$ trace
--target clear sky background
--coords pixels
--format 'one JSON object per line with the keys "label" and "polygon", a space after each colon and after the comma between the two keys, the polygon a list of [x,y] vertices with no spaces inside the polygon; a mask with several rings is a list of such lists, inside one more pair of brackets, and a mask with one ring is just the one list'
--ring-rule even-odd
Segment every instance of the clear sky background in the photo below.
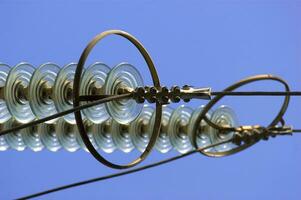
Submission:
{"label": "clear sky background", "polygon": [[[227,1],[150,1],[150,0],[125,2],[120,0],[107,1],[77,0],[60,2],[56,0],[32,1],[0,0],[0,61],[13,65],[25,60],[36,66],[49,61],[55,62],[61,66],[71,62],[76,62],[87,43],[97,34],[108,29],[122,29],[136,36],[146,47],[154,60],[163,85],[167,86],[189,84],[197,86],[210,86],[215,90],[221,90],[233,82],[251,75],[267,73],[279,75],[289,82],[292,90],[301,90],[301,2],[288,0],[246,1],[231,0]],[[281,137],[257,144],[251,148],[232,156],[218,159],[208,158],[197,154],[173,163],[139,173],[52,194],[40,199],[192,199],[292,199],[300,199],[301,161],[301,134],[290,137]],[[83,151],[69,153],[63,150],[55,153],[45,150],[36,154],[29,150],[22,152],[10,151],[0,152],[0,199],[11,199],[68,183],[116,172],[101,165],[90,155]],[[238,97],[225,99],[222,103],[230,105],[235,109],[241,124],[266,124],[272,120],[283,98]],[[95,49],[88,62],[103,61],[112,67],[122,61],[129,62],[138,67],[146,83],[150,83],[149,74],[142,59],[133,46],[118,37],[110,37]],[[300,111],[301,107],[300,98],[291,98],[291,103],[285,118],[287,122],[297,128],[301,127]],[[126,154],[117,152],[107,157],[116,162],[125,162],[137,156],[137,152]],[[265,82],[261,84],[254,84],[243,89],[260,89],[279,90],[283,88],[276,84]],[[173,152],[163,155],[154,151],[144,164],[159,160],[177,154]],[[206,101],[193,101],[189,105],[193,107],[206,103]]]}

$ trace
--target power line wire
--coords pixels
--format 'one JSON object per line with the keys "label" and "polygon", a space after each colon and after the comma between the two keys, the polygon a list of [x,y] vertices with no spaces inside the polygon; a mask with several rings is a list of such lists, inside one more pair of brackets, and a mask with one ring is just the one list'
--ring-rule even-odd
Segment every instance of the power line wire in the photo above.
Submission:
{"label": "power line wire", "polygon": [[209,145],[205,147],[190,151],[186,153],[166,159],[147,165],[129,170],[104,176],[86,180],[58,187],[33,194],[19,198],[15,199],[18,200],[31,199],[52,193],[80,186],[92,183],[106,180],[126,175],[134,173],[148,169],[175,161],[193,154],[216,146],[231,142],[233,140],[229,140],[221,142],[215,144]]}

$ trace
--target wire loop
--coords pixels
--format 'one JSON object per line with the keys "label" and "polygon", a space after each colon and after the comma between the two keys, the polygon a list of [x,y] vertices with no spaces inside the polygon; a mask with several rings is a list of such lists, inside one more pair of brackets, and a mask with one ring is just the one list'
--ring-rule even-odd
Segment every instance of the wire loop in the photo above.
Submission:
{"label": "wire loop", "polygon": [[[193,129],[192,142],[194,147],[198,150],[198,146],[196,141],[197,133],[197,127],[203,119],[207,122],[209,126],[219,130],[230,131],[235,131],[237,127],[223,127],[216,124],[209,120],[206,116],[207,112],[218,102],[226,95],[226,93],[222,93],[217,95],[211,100],[206,105],[197,119],[194,125]],[[268,80],[279,82],[284,85],[286,92],[290,92],[289,86],[284,80],[279,77],[271,75],[258,75],[252,76],[239,81],[228,87],[223,91],[227,92],[232,91],[250,83],[259,81]],[[242,145],[230,150],[222,152],[208,152],[200,151],[200,153],[210,157],[221,157],[234,154],[243,150],[251,146],[257,142],[253,142],[251,143]],[[269,125],[266,127],[268,128],[276,126],[278,123],[283,121],[283,116],[285,113],[289,103],[290,95],[286,93],[284,101],[281,107],[279,112]]]}
{"label": "wire loop", "polygon": [[[159,78],[152,60],[146,49],[143,46],[137,39],[128,33],[120,30],[110,30],[99,34],[89,43],[82,53],[78,63],[75,75],[74,83],[73,88],[73,106],[77,108],[80,104],[80,88],[81,76],[85,62],[89,54],[96,44],[100,41],[107,36],[112,35],[118,35],[125,38],[131,42],[139,51],[145,60],[151,74],[154,86],[160,89],[160,83]],[[127,164],[123,165],[113,163],[101,156],[91,143],[85,129],[80,111],[74,111],[75,118],[79,133],[84,143],[89,151],[93,156],[97,160],[101,163],[111,168],[120,169],[126,169],[134,166],[138,164],[144,160],[149,154],[153,148],[159,134],[161,124],[162,106],[159,102],[156,102],[156,117],[153,129],[153,132],[150,138],[150,140],[145,150],[138,158],[131,162]]]}

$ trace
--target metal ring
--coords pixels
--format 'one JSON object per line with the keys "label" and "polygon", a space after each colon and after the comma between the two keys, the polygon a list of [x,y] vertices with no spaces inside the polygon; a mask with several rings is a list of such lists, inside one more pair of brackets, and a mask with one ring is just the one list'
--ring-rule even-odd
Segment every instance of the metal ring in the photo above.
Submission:
{"label": "metal ring", "polygon": [[[193,132],[192,138],[193,146],[198,150],[198,146],[196,141],[197,131],[197,125],[203,120],[205,120],[208,124],[209,125],[216,129],[220,129],[221,130],[223,129],[228,130],[228,129],[218,125],[209,120],[206,116],[206,113],[219,101],[225,96],[225,94],[222,94],[215,96],[204,108],[201,113],[198,117],[195,124],[194,123],[192,134]],[[285,89],[288,93],[290,90],[288,84],[282,79],[279,77],[266,74],[268,75],[258,75],[249,77],[233,84],[225,89],[223,90],[226,91],[232,91],[240,87],[253,82],[265,80],[269,80],[276,81],[282,83],[285,87]],[[257,142],[253,142],[255,143],[247,144],[243,145],[225,152],[207,152],[201,151],[199,152],[203,154],[210,157],[220,157],[230,155],[241,151],[251,146]],[[283,103],[279,112],[273,120],[267,127],[271,127],[277,125],[282,119],[282,118],[286,111],[289,103],[290,97],[289,95],[286,95]]]}
{"label": "metal ring", "polygon": [[[97,35],[87,46],[82,53],[77,66],[74,80],[73,91],[73,106],[77,108],[80,104],[79,94],[80,88],[80,84],[82,71],[86,60],[89,54],[96,44],[101,40],[107,36],[112,35],[118,35],[125,38],[133,44],[139,51],[143,57],[149,69],[152,79],[153,83],[155,87],[160,88],[160,83],[158,75],[156,69],[150,56],[147,51],[139,41],[134,37],[128,33],[120,30],[108,30]],[[89,139],[85,129],[80,111],[74,112],[77,126],[82,139],[87,148],[94,158],[103,164],[109,167],[117,169],[126,169],[134,166],[138,164],[144,160],[149,154],[153,148],[155,144],[156,140],[159,135],[159,132],[161,124],[162,106],[160,103],[156,102],[156,116],[153,132],[150,141],[145,150],[138,158],[128,164],[123,165],[115,164],[109,161],[99,154],[97,150],[93,146]]]}

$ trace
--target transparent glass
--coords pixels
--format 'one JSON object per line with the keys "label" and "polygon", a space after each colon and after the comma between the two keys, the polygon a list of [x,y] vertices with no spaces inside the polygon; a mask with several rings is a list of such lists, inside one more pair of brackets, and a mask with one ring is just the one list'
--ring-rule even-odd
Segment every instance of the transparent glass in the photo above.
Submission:
{"label": "transparent glass", "polygon": [[[138,70],[133,66],[129,64],[125,63],[121,63],[113,68],[110,72],[107,78],[105,86],[105,94],[114,95],[118,94],[118,90],[121,88],[129,88],[133,90],[138,87],[144,86],[143,80]],[[127,124],[136,119],[140,113],[143,107],[143,104],[138,104],[135,100],[131,99],[125,99],[119,100],[109,102],[105,104],[108,112],[112,118],[116,121],[121,124]]]}
{"label": "transparent glass", "polygon": [[[202,120],[199,125],[197,129],[196,141],[199,148],[202,148],[207,146],[211,144],[210,133],[210,128],[208,124],[203,120]],[[194,111],[191,117],[188,127],[188,133],[191,143],[193,143],[193,127],[195,124],[197,119],[203,110],[203,109],[205,106],[206,105],[201,105],[201,106],[194,110]],[[209,110],[206,115],[208,119],[210,119],[213,111]],[[204,151],[211,151],[211,148],[207,149]]]}
{"label": "transparent glass", "polygon": [[34,120],[35,116],[32,111],[28,100],[24,96],[27,92],[29,85],[31,77],[35,70],[33,66],[27,63],[20,63],[11,69],[8,75],[6,83],[5,88],[4,94],[7,107],[11,114],[18,122],[23,123],[27,123]]}
{"label": "transparent glass", "polygon": [[150,121],[152,116],[154,112],[154,108],[146,104],[144,104],[142,111],[136,119],[130,123],[129,132],[131,135],[134,146],[141,152],[143,152],[148,144],[152,133],[152,129],[150,127]]}
{"label": "transparent glass", "polygon": [[[59,66],[53,63],[45,63],[35,70],[31,79],[29,86],[29,94],[30,100],[29,102],[33,112],[36,116],[39,119],[44,118],[57,113],[56,106],[55,108],[54,102],[51,97],[53,95],[47,93],[46,89],[51,90],[53,91],[55,80],[60,69]],[[58,119],[54,119],[46,122],[44,123],[53,123]]]}
{"label": "transparent glass", "polygon": [[129,126],[128,124],[124,125],[119,123],[114,120],[112,122],[111,132],[112,131],[113,140],[117,148],[126,153],[127,153],[131,152],[134,148],[134,145],[132,141],[131,135],[129,132]]}
{"label": "transparent glass", "polygon": [[[0,123],[3,123],[7,121],[11,118],[11,115],[7,107],[5,99],[1,99],[0,97]],[[0,88],[2,88],[4,89],[6,82],[8,74],[9,74],[10,68],[8,65],[1,63],[0,64]]]}
{"label": "transparent glass", "polygon": [[49,151],[55,152],[62,148],[61,144],[58,138],[58,135],[55,129],[56,124],[50,124],[42,123],[38,125],[38,133],[40,136],[42,142]]}
{"label": "transparent glass", "polygon": [[193,149],[192,145],[189,138],[187,130],[188,125],[193,112],[193,109],[187,106],[183,105],[181,105],[172,113],[169,124],[168,129],[168,135],[170,136],[170,140],[173,146],[177,151],[181,153],[185,153]]}
{"label": "transparent glass", "polygon": [[116,147],[115,143],[114,143],[111,129],[112,123],[112,119],[109,119],[100,124],[93,124],[92,127],[92,131],[95,141],[99,148],[105,152],[106,153],[111,153],[115,151]]}
{"label": "transparent glass", "polygon": [[[5,135],[4,136],[7,143],[11,148],[16,150],[18,151],[22,151],[26,149],[26,145],[24,141],[22,136],[25,132],[24,128],[19,130]],[[20,125],[22,124],[12,118],[5,123],[4,124],[4,129],[9,129]]]}
{"label": "transparent glass", "polygon": [[[104,87],[107,76],[110,71],[110,68],[106,65],[105,64],[100,62],[96,62],[88,67],[85,71],[83,75],[81,80],[80,93],[82,95],[91,95],[96,93],[96,90],[101,91],[97,93],[96,94],[100,95],[104,94]],[[96,124],[102,123],[103,122],[107,120],[110,116],[107,111],[104,104],[100,104],[95,106],[85,109],[82,111],[89,120]]]}
{"label": "transparent glass", "polygon": [[79,141],[78,142],[79,137],[79,133],[78,133],[76,125],[68,123],[62,118],[60,118],[57,122],[56,127],[55,129],[58,135],[58,138],[60,142],[64,149],[70,152],[74,152],[81,148]]}
{"label": "transparent glass", "polygon": [[[163,105],[162,107],[162,111],[161,126],[159,136],[155,144],[155,147],[158,151],[162,153],[166,153],[170,151],[172,148],[173,147],[170,141],[170,138],[168,134],[168,128],[170,119],[174,109],[167,105]],[[152,116],[150,124],[151,133],[152,133],[155,121],[155,111],[154,114]]]}
{"label": "transparent glass", "polygon": [[41,140],[40,135],[38,131],[38,130],[37,126],[30,126],[32,127],[25,128],[23,134],[22,132],[22,137],[25,144],[25,145],[33,151],[36,152],[41,151],[44,147],[44,146]]}
{"label": "transparent glass", "polygon": [[[60,112],[73,108],[73,101],[72,97],[73,89],[73,84],[75,72],[77,65],[76,63],[70,63],[64,67],[60,70],[55,81],[54,88],[54,93],[53,98],[57,111]],[[63,117],[67,122],[71,124],[75,124],[76,123],[74,113],[69,113],[71,114],[66,115]]]}
{"label": "transparent glass", "polygon": [[[92,130],[93,123],[87,120],[85,120],[84,123],[85,129],[89,139],[95,149],[98,149],[98,147],[94,138],[93,129]],[[83,141],[81,137],[79,132],[78,131],[77,126],[76,128],[77,140],[81,148],[87,152],[89,152],[89,151]]]}
{"label": "transparent glass", "polygon": [[[6,136],[0,136],[0,151],[7,151],[5,150],[9,149],[9,145],[6,140],[5,137]],[[4,128],[4,124],[1,124],[0,122],[0,131],[6,130]]]}
{"label": "transparent glass", "polygon": [[[234,110],[227,106],[223,105],[222,105],[213,112],[211,120],[212,122],[217,124],[221,126],[231,127],[235,127],[238,126],[238,122],[237,117],[234,111]],[[222,133],[218,130],[211,127],[210,128],[210,135],[212,143],[213,144],[224,141],[226,141],[232,138],[234,134],[234,132],[230,132]],[[235,143],[229,142],[231,143],[228,143],[216,146],[214,149],[217,152],[221,152],[230,150],[236,147]]]}

